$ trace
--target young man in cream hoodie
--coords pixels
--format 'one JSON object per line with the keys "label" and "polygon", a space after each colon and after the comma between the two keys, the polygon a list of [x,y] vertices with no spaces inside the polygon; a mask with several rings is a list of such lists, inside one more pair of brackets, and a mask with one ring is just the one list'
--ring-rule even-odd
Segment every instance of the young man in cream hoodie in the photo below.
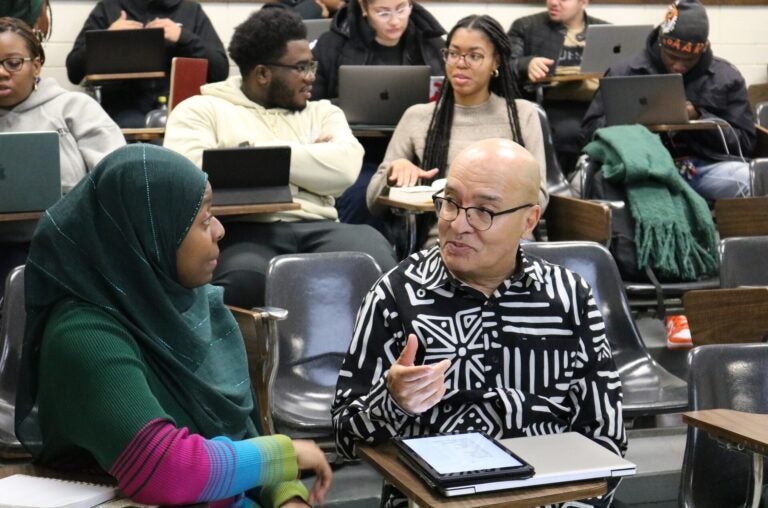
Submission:
{"label": "young man in cream hoodie", "polygon": [[327,101],[309,101],[316,68],[302,21],[295,13],[281,8],[269,7],[256,12],[235,29],[228,51],[243,75],[202,87],[201,95],[190,98],[174,109],[167,123],[164,145],[186,156],[200,167],[204,149],[244,146],[288,145],[292,148],[290,183],[295,202],[301,204],[301,210],[242,218],[228,223],[214,282],[225,287],[225,301],[229,304],[249,308],[263,303],[266,268],[271,258],[279,254],[309,252],[358,251],[371,254],[384,271],[396,265],[393,249],[384,237],[369,226],[338,223],[333,200],[355,181],[361,166],[364,150],[352,133],[342,111]]}

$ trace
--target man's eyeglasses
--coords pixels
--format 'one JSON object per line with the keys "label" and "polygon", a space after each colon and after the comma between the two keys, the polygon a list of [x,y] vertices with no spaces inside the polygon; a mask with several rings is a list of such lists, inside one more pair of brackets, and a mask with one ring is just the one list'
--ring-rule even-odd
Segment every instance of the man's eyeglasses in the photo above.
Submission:
{"label": "man's eyeglasses", "polygon": [[373,15],[377,17],[380,21],[384,22],[388,22],[395,17],[399,19],[406,17],[410,12],[413,6],[409,3],[410,4],[403,5],[399,7],[394,10],[387,10],[373,11]]}
{"label": "man's eyeglasses", "polygon": [[14,73],[19,72],[22,68],[25,62],[33,60],[33,57],[24,57],[26,58],[18,57],[11,57],[1,60],[0,59],[0,64],[10,73]]}
{"label": "man's eyeglasses", "polygon": [[267,63],[262,65],[275,67],[288,68],[298,72],[304,77],[316,74],[318,67],[318,61],[311,61],[309,62],[303,62],[293,65],[277,63]]}
{"label": "man's eyeglasses", "polygon": [[460,210],[465,210],[466,218],[470,226],[479,231],[487,231],[492,225],[494,217],[501,215],[513,213],[520,210],[534,206],[532,203],[522,205],[506,210],[498,212],[493,212],[481,207],[462,207],[449,198],[437,196],[442,190],[434,194],[432,198],[438,218],[451,222],[457,218]]}
{"label": "man's eyeglasses", "polygon": [[466,66],[472,68],[476,68],[480,66],[484,59],[485,55],[481,53],[472,51],[473,52],[464,53],[451,49],[447,49],[443,48],[441,51],[444,59],[447,64],[454,65],[458,64],[459,60],[463,58]]}

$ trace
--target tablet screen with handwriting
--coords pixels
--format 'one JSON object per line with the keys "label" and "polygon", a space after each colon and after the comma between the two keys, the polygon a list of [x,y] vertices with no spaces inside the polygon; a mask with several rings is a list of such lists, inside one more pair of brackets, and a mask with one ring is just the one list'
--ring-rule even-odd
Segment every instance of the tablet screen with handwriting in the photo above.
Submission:
{"label": "tablet screen with handwriting", "polygon": [[395,443],[400,450],[402,458],[419,472],[427,475],[433,484],[440,485],[455,483],[467,483],[489,481],[505,478],[523,478],[532,476],[534,472],[533,467],[492,438],[480,432],[461,433],[409,438],[396,438]]}

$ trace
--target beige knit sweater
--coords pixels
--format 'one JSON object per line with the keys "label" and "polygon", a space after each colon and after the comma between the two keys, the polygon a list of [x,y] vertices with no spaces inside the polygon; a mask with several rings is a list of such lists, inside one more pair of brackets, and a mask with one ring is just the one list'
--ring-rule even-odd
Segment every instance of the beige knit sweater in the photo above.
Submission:
{"label": "beige knit sweater", "polygon": [[[394,132],[383,161],[369,183],[367,190],[367,204],[372,213],[380,216],[386,209],[374,203],[387,185],[387,178],[392,161],[403,158],[415,162],[422,160],[428,128],[436,103],[414,105],[404,113]],[[487,138],[498,137],[512,139],[512,133],[509,122],[505,99],[491,93],[489,100],[477,106],[455,106],[448,156],[449,164],[461,150],[473,143]],[[539,164],[541,179],[539,202],[544,209],[548,201],[548,195],[546,187],[546,163],[542,130],[535,104],[519,98],[516,102],[524,145],[533,155]]]}

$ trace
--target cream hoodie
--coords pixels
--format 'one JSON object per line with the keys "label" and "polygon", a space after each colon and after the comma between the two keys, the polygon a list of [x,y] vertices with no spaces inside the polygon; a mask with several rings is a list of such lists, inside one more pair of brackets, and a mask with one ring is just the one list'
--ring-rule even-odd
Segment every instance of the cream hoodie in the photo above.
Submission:
{"label": "cream hoodie", "polygon": [[[202,163],[202,153],[204,149],[244,146],[288,145],[292,148],[290,182],[294,200],[302,205],[301,211],[256,216],[252,219],[261,221],[286,220],[338,220],[333,200],[355,182],[361,167],[364,149],[353,135],[342,111],[325,100],[308,102],[304,111],[291,111],[280,108],[266,109],[247,98],[241,90],[241,77],[232,77],[225,81],[202,86],[200,95],[189,98],[178,105],[169,116],[163,145],[180,153],[200,167]],[[329,141],[317,142],[321,138]]]}

